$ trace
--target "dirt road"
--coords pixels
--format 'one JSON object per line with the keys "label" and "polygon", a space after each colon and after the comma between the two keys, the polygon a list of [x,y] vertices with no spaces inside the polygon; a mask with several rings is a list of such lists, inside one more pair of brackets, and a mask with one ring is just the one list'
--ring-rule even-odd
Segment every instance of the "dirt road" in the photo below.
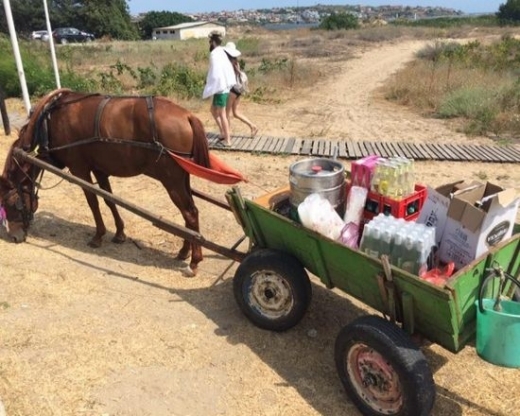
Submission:
{"label": "dirt road", "polygon": [[[146,415],[163,416],[264,415],[358,415],[357,411],[343,392],[334,367],[332,345],[341,327],[368,309],[338,292],[326,290],[316,279],[310,312],[296,328],[285,333],[271,333],[257,329],[242,316],[233,299],[231,285],[234,267],[229,260],[207,251],[198,276],[190,280],[182,275],[184,263],[175,261],[173,255],[180,247],[179,239],[160,230],[130,213],[123,212],[130,241],[121,246],[110,243],[110,232],[103,247],[95,251],[85,245],[93,232],[93,222],[81,190],[50,175],[44,177],[39,209],[26,244],[10,244],[2,231],[0,254],[2,284],[0,290],[0,394],[9,415]],[[407,42],[360,52],[357,58],[342,64],[341,75],[333,82],[320,82],[299,94],[299,99],[277,107],[244,103],[244,111],[259,123],[262,134],[276,136],[318,136],[345,139],[456,140],[464,138],[448,129],[440,120],[427,120],[379,99],[376,88],[422,46],[420,42]],[[439,390],[433,415],[513,415],[519,373],[496,368],[479,360],[471,346],[455,356],[434,345],[424,347]],[[222,152],[220,156],[251,179],[241,188],[246,198],[287,184],[288,167],[296,158]],[[418,179],[432,185],[463,177],[501,178],[502,184],[513,187],[520,183],[520,168],[511,165],[457,164],[418,163]],[[115,193],[176,222],[182,220],[159,184],[142,177],[112,181]],[[242,234],[232,214],[200,201],[201,231],[207,238],[231,246]],[[194,178],[193,187],[221,198],[227,188]],[[5,158],[10,139],[1,138],[0,158]],[[207,111],[199,111],[209,130],[214,129]],[[108,209],[103,209],[108,227],[113,232]]]}

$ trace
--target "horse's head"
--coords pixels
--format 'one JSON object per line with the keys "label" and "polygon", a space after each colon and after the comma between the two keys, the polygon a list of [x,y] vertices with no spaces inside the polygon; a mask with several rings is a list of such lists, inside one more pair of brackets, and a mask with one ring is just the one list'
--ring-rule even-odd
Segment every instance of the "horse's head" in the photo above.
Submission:
{"label": "horse's head", "polygon": [[13,143],[7,157],[3,173],[0,177],[0,204],[3,209],[4,220],[8,234],[14,242],[19,243],[25,241],[28,230],[34,214],[38,207],[38,201],[36,191],[36,178],[38,171],[36,167],[30,163],[19,160],[13,152],[15,148],[20,147],[22,137],[24,129],[20,133],[20,138]]}

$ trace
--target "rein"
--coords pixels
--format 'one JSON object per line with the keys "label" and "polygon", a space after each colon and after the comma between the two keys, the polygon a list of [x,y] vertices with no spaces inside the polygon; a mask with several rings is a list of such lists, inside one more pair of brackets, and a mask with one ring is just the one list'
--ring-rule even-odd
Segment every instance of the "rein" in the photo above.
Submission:
{"label": "rein", "polygon": [[128,145],[128,146],[144,148],[152,150],[158,150],[162,154],[166,150],[180,156],[187,157],[191,157],[191,153],[181,152],[175,151],[168,148],[158,142],[152,143],[130,141],[121,139],[114,138],[100,137],[94,137],[85,139],[72,143],[48,149],[48,152],[53,152],[70,148],[83,145],[100,142],[105,143]]}

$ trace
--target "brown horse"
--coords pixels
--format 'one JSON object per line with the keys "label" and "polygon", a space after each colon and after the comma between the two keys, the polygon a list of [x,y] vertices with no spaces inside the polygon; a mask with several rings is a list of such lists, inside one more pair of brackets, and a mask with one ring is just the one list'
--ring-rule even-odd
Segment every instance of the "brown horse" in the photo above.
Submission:
{"label": "brown horse", "polygon": [[[198,211],[194,203],[190,186],[190,175],[170,157],[167,150],[187,158],[204,167],[209,167],[209,156],[207,140],[202,122],[187,110],[162,97],[110,97],[97,94],[84,94],[65,89],[59,89],[48,94],[37,104],[28,122],[21,130],[18,138],[11,146],[0,181],[0,202],[5,209],[9,235],[16,242],[25,241],[31,219],[38,206],[37,201],[36,182],[40,169],[29,163],[18,159],[12,154],[15,147],[31,152],[36,151],[38,156],[61,168],[67,167],[73,175],[92,183],[91,173],[95,178],[99,186],[106,191],[111,192],[109,176],[130,177],[143,174],[160,181],[183,216],[186,227],[199,232]],[[88,245],[99,248],[106,230],[100,211],[97,196],[90,192],[84,191],[96,225],[96,232]],[[185,241],[178,255],[178,259],[187,259],[191,253],[190,267],[194,274],[203,255],[200,245]],[[114,203],[105,200],[114,217],[116,232],[112,242],[121,243],[125,241],[124,224]]]}

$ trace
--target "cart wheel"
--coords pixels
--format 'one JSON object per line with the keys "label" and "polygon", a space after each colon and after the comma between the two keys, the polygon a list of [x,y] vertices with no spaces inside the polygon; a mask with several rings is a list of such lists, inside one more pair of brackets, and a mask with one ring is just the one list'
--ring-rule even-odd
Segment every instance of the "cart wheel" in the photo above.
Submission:
{"label": "cart wheel", "polygon": [[374,416],[388,415],[409,416],[426,416],[430,414],[435,398],[435,387],[431,371],[422,352],[399,327],[377,316],[365,316],[355,320],[340,331],[335,344],[335,360],[338,373],[347,393],[363,415]]}
{"label": "cart wheel", "polygon": [[264,329],[275,331],[284,331],[296,325],[303,317],[310,303],[312,292],[309,278],[305,270],[299,261],[291,255],[270,249],[260,249],[247,256],[237,269],[233,282],[233,287],[235,298],[242,312],[257,326]]}

